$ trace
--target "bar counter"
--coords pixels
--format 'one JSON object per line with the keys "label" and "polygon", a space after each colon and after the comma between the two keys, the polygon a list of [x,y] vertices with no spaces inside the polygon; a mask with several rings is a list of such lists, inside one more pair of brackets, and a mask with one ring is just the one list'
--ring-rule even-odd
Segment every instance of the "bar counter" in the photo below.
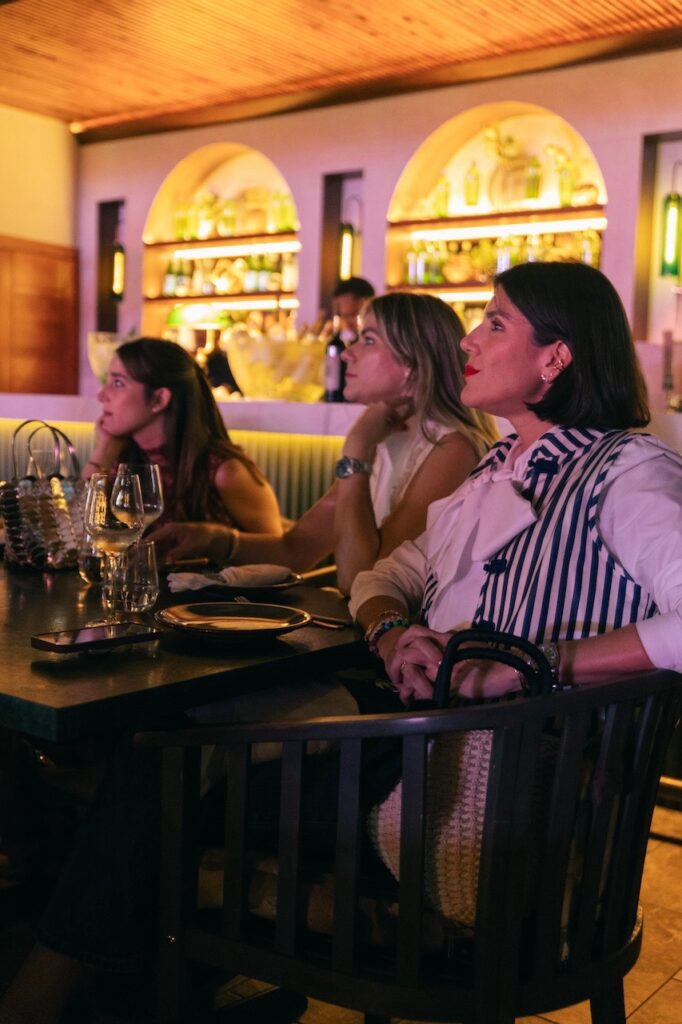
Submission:
{"label": "bar counter", "polygon": [[[312,404],[241,399],[218,403],[233,440],[243,448],[269,479],[277,495],[282,513],[289,518],[297,518],[327,489],[334,479],[334,465],[339,456],[344,436],[364,407],[355,404],[318,403]],[[0,480],[13,477],[12,450],[13,432],[22,421],[33,416],[61,427],[73,443],[82,465],[93,451],[93,426],[101,408],[95,397],[82,396],[20,394],[0,394]],[[26,471],[25,446],[21,446],[17,469],[20,476]]]}
{"label": "bar counter", "polygon": [[[332,436],[344,436],[364,407],[351,403],[310,403],[235,399],[218,403],[228,429],[236,429],[269,432],[273,431],[307,435]],[[0,418],[23,420],[32,416],[52,421],[94,423],[100,411],[100,405],[95,396],[0,393]]]}

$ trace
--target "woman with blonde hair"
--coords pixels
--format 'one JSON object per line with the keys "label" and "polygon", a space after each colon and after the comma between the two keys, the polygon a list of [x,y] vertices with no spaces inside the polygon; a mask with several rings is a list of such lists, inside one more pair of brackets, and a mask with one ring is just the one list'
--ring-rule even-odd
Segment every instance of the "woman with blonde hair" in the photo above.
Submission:
{"label": "woman with blonde hair", "polygon": [[276,563],[300,571],[311,568],[334,553],[340,587],[347,592],[357,572],[366,569],[404,540],[418,536],[425,526],[428,504],[457,488],[496,437],[493,419],[463,405],[459,397],[464,384],[464,357],[459,346],[464,330],[452,308],[433,296],[396,292],[369,299],[359,317],[359,339],[342,354],[346,365],[344,398],[367,406],[346,437],[333,486],[282,536],[261,536],[216,524],[167,524],[157,536],[168,561],[205,554],[220,564]]}

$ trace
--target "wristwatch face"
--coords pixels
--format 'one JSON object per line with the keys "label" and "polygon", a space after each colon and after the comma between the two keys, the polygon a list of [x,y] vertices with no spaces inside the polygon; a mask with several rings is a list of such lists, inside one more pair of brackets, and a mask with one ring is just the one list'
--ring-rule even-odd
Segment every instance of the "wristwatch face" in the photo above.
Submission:
{"label": "wristwatch face", "polygon": [[336,476],[340,478],[346,478],[358,473],[362,473],[369,474],[371,467],[366,463],[354,458],[344,456],[337,461],[336,466]]}

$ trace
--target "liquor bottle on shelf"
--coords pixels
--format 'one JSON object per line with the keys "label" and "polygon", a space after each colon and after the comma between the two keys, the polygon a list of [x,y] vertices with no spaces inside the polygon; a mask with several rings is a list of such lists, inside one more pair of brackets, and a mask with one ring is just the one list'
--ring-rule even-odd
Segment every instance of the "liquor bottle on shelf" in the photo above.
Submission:
{"label": "liquor bottle on shelf", "polygon": [[285,292],[293,292],[297,289],[298,283],[298,269],[296,257],[289,253],[283,253],[281,260],[281,289]]}
{"label": "liquor bottle on shelf", "polygon": [[537,157],[531,156],[527,162],[526,171],[525,194],[525,198],[534,200],[539,198],[541,186],[541,167],[540,162]]}
{"label": "liquor bottle on shelf", "polygon": [[190,260],[179,260],[176,266],[175,291],[175,295],[179,297],[184,297],[190,294],[192,276],[192,264]]}
{"label": "liquor bottle on shelf", "polygon": [[447,258],[447,249],[444,243],[434,243],[431,259],[431,283],[436,285],[443,284],[445,280],[443,269]]}
{"label": "liquor bottle on shelf", "polygon": [[502,273],[507,270],[512,266],[512,241],[508,236],[497,239],[496,246],[497,255],[496,260],[496,273]]}
{"label": "liquor bottle on shelf", "polygon": [[257,292],[265,293],[270,290],[271,263],[268,256],[264,255],[260,259],[258,263],[257,274]]}
{"label": "liquor bottle on shelf", "polygon": [[296,213],[294,201],[290,192],[281,194],[278,205],[277,230],[282,231],[291,231],[296,230]]}
{"label": "liquor bottle on shelf", "polygon": [[164,275],[162,285],[162,296],[171,297],[176,294],[177,278],[178,271],[177,270],[175,261],[171,259],[168,263]]}
{"label": "liquor bottle on shelf", "polygon": [[464,179],[464,197],[466,206],[474,206],[478,205],[480,194],[480,175],[476,162],[472,161],[467,170]]}
{"label": "liquor bottle on shelf", "polygon": [[568,207],[572,205],[573,201],[573,172],[571,164],[566,162],[557,170],[558,180],[559,205],[562,207]]}
{"label": "liquor bottle on shelf", "polygon": [[436,183],[434,190],[434,209],[436,217],[441,218],[447,218],[449,211],[450,187],[448,179],[442,174]]}
{"label": "liquor bottle on shelf", "polygon": [[255,293],[258,289],[259,268],[256,257],[249,255],[246,258],[246,267],[243,284],[243,291],[246,293]]}
{"label": "liquor bottle on shelf", "polygon": [[216,223],[216,228],[217,234],[221,237],[229,237],[235,234],[237,223],[237,202],[233,199],[228,199],[223,202],[221,210]]}
{"label": "liquor bottle on shelf", "polygon": [[526,262],[536,262],[542,259],[542,249],[540,237],[536,234],[530,234],[526,240]]}
{"label": "liquor bottle on shelf", "polygon": [[204,281],[205,281],[203,268],[200,260],[195,260],[194,262],[190,288],[190,293],[192,296],[196,296],[204,294]]}
{"label": "liquor bottle on shelf", "polygon": [[600,260],[600,237],[596,231],[586,230],[581,233],[581,253],[580,257],[582,262],[588,265],[598,268]]}
{"label": "liquor bottle on shelf", "polygon": [[409,285],[413,285],[417,284],[417,253],[414,246],[410,245],[405,255],[405,261],[404,280]]}
{"label": "liquor bottle on shelf", "polygon": [[[324,377],[324,390],[323,401],[328,402],[344,402],[343,391],[345,379],[345,364],[341,357],[346,345],[343,336],[344,332],[341,325],[341,318],[336,315],[333,319],[333,332],[327,344],[325,352]],[[349,336],[348,341],[352,340]]]}
{"label": "liquor bottle on shelf", "polygon": [[415,283],[418,285],[428,284],[427,251],[422,243],[416,249],[415,278]]}

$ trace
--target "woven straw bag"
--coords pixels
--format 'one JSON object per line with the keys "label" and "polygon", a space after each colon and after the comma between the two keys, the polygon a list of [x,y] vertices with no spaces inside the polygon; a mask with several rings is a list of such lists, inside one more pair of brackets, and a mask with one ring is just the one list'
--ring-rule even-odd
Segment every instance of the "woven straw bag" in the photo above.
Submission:
{"label": "woven straw bag", "polygon": [[[0,486],[0,511],[5,527],[5,560],[21,567],[53,570],[76,566],[83,525],[83,501],[85,484],[80,478],[80,466],[74,446],[60,429],[40,420],[25,420],[15,430],[12,443],[13,478]],[[49,466],[47,470],[41,468],[38,450],[40,437],[44,438],[46,432],[50,439]],[[18,461],[21,446],[24,453],[26,471],[24,476],[19,476]],[[32,426],[33,430],[29,434],[26,429]]]}
{"label": "woven straw bag", "polygon": [[[461,928],[471,931],[475,921],[478,880],[493,732],[487,730],[447,734],[431,741],[428,752],[425,854],[425,890],[430,905],[449,921]],[[468,630],[453,635],[447,646],[434,688],[434,708],[448,707],[450,676],[455,663],[472,658],[502,661],[523,672],[528,682],[528,692],[531,697],[552,691],[551,669],[542,652],[522,638],[490,631]],[[398,782],[387,798],[369,812],[368,829],[375,850],[397,880],[400,876],[400,838],[402,783]],[[534,660],[532,665],[511,653],[513,648]]]}

